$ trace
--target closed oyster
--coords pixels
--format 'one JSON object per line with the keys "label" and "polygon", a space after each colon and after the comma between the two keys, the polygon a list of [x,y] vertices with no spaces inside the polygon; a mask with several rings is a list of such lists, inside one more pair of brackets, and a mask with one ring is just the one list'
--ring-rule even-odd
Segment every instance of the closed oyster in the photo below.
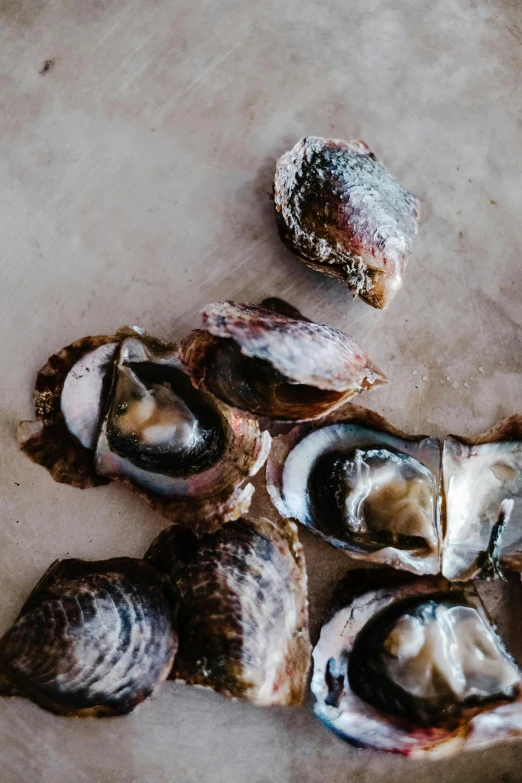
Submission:
{"label": "closed oyster", "polygon": [[336,329],[309,321],[290,305],[278,299],[268,299],[260,306],[230,302],[215,303],[205,308],[202,313],[205,330],[197,330],[191,333],[181,346],[181,358],[195,385],[206,389],[227,403],[261,416],[277,420],[303,420],[316,418],[327,413],[358,393],[386,382],[386,377],[371,363],[367,354],[351,337]]}
{"label": "closed oyster", "polygon": [[475,438],[447,437],[444,442],[443,467],[446,513],[446,524],[443,546],[442,569],[444,576],[452,580],[465,580],[480,575],[494,576],[502,574],[502,568],[522,572],[522,416],[515,415],[501,422],[487,432]]}
{"label": "closed oyster", "polygon": [[233,521],[217,532],[197,538],[187,531],[171,528],[163,531],[151,546],[146,556],[155,566],[168,574],[177,591],[178,605],[178,629],[180,645],[173,676],[188,683],[210,687],[228,697],[242,697],[260,706],[300,704],[303,698],[310,661],[308,623],[307,580],[303,553],[294,523],[284,522],[278,526],[266,518]]}
{"label": "closed oyster", "polygon": [[311,688],[316,699],[315,714],[339,736],[358,747],[369,747],[414,757],[452,755],[464,748],[476,748],[522,735],[522,676],[496,633],[473,586],[455,586],[440,577],[417,579],[387,571],[351,571],[340,585],[334,598],[332,614],[322,628],[320,638],[313,652],[314,670]]}
{"label": "closed oyster", "polygon": [[245,479],[257,472],[266,459],[270,444],[270,435],[261,432],[256,418],[232,409],[206,392],[195,389],[183,369],[175,346],[148,337],[140,330],[123,329],[111,337],[84,338],[52,356],[38,374],[35,392],[37,420],[20,424],[21,447],[34,461],[47,467],[55,480],[83,488],[116,479],[128,482],[168,519],[188,526],[197,531],[216,528],[223,522],[239,516],[248,509],[254,489],[251,484],[244,485]]}
{"label": "closed oyster", "polygon": [[413,438],[392,427],[381,416],[357,406],[347,405],[317,422],[298,425],[287,434],[275,438],[267,466],[267,486],[271,499],[281,516],[297,520],[332,545],[344,550],[354,559],[390,565],[420,574],[436,574],[440,568],[439,484],[440,480],[440,444],[437,439],[425,437]]}
{"label": "closed oyster", "polygon": [[281,240],[311,268],[344,281],[348,288],[375,308],[386,308],[400,286],[418,224],[419,202],[413,195],[400,186],[363,141],[345,141],[309,136],[300,141],[277,161],[274,189],[274,201]]}
{"label": "closed oyster", "polygon": [[0,641],[0,694],[26,696],[44,708],[61,715],[87,715],[108,716],[128,713],[151,694],[156,686],[168,677],[176,653],[177,638],[173,625],[167,577],[143,561],[125,557],[92,562],[73,559],[55,562],[46,573],[24,605],[17,620]]}

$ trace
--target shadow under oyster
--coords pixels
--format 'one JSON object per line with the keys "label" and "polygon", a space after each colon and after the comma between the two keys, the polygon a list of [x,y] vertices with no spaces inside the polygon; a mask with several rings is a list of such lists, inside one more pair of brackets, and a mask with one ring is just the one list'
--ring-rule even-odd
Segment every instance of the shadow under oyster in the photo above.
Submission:
{"label": "shadow under oyster", "polygon": [[169,520],[186,525],[197,531],[214,529],[248,511],[254,487],[244,481],[257,472],[266,459],[270,444],[270,435],[261,432],[256,419],[246,413],[232,409],[208,393],[194,388],[179,359],[176,346],[149,337],[140,330],[126,328],[111,336],[87,337],[72,344],[51,357],[37,375],[35,393],[36,421],[21,423],[19,433],[22,448],[32,460],[47,467],[55,480],[83,488],[118,479],[129,483]]}
{"label": "shadow under oyster", "polygon": [[349,572],[334,594],[331,613],[321,630],[320,638],[313,652],[314,670],[311,688],[316,699],[315,714],[337,735],[358,747],[369,747],[413,757],[440,757],[453,755],[464,748],[481,748],[497,742],[522,736],[522,676],[493,627],[473,585],[453,585],[441,577],[414,578],[387,570]]}
{"label": "shadow under oyster", "polygon": [[64,560],[55,562],[48,570],[28,598],[15,622],[0,641],[0,695],[24,695],[46,709],[61,715],[106,716],[127,714],[151,694],[157,685],[167,678],[172,666],[177,647],[177,636],[174,629],[168,579],[145,561],[123,557],[100,561]]}
{"label": "shadow under oyster", "polygon": [[244,698],[260,706],[300,704],[304,696],[310,661],[310,646],[308,628],[307,580],[303,553],[295,525],[287,521],[277,525],[265,518],[239,520],[229,523],[217,532],[197,538],[188,531],[173,527],[162,532],[149,548],[146,558],[170,577],[177,594],[177,625],[180,644],[172,676],[185,682],[209,687],[226,696]]}
{"label": "shadow under oyster", "polygon": [[402,278],[417,230],[420,202],[396,181],[363,141],[346,141],[307,136],[277,160],[274,188],[274,200],[280,237],[287,247],[313,269],[342,280],[350,290],[375,308],[387,307],[402,284]]}
{"label": "shadow under oyster", "polygon": [[195,385],[207,390],[230,405],[273,420],[309,420],[326,414],[360,392],[386,383],[386,377],[372,364],[363,348],[350,336],[334,328],[312,322],[287,303],[272,297],[257,305],[227,301],[211,304],[202,311],[204,330],[195,330],[182,343],[180,354],[182,360]]}

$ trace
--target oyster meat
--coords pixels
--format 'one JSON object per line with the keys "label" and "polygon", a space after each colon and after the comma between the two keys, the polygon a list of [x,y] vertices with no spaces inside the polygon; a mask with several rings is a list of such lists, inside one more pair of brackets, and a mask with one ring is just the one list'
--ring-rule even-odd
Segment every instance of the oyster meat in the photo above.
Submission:
{"label": "oyster meat", "polygon": [[452,585],[441,577],[414,578],[385,571],[351,571],[337,589],[331,615],[322,628],[319,640],[313,652],[314,670],[311,688],[316,699],[315,712],[324,723],[342,738],[359,747],[369,747],[415,757],[452,755],[464,748],[476,748],[522,735],[522,676],[493,627],[473,586]]}
{"label": "oyster meat", "polygon": [[444,441],[443,458],[443,471],[446,506],[446,526],[443,546],[442,569],[444,576],[452,580],[465,580],[484,574],[486,555],[490,549],[495,561],[489,575],[501,574],[503,568],[522,572],[522,416],[513,416],[501,422],[485,434],[469,439],[450,436]]}
{"label": "oyster meat", "polygon": [[25,603],[17,620],[0,641],[0,694],[26,696],[44,708],[61,715],[87,715],[108,716],[128,713],[151,694],[156,686],[168,677],[177,648],[177,637],[173,625],[168,578],[145,561],[124,557],[92,562],[73,559],[58,561],[51,566]]}
{"label": "oyster meat", "polygon": [[242,697],[260,706],[300,704],[303,698],[310,661],[308,623],[307,580],[303,553],[294,523],[287,521],[278,526],[266,518],[242,519],[230,523],[217,532],[197,538],[188,531],[173,527],[163,531],[152,545],[146,556],[155,566],[168,574],[177,592],[180,648],[172,675],[189,683],[210,687],[228,697]]}
{"label": "oyster meat", "polygon": [[336,140],[310,136],[300,141],[277,161],[274,189],[274,201],[281,240],[311,268],[344,281],[348,288],[374,307],[385,308],[402,285],[402,278],[417,230],[419,211],[419,201],[395,180],[364,142]]}
{"label": "oyster meat", "polygon": [[275,438],[267,467],[267,484],[271,499],[281,516],[295,519],[331,544],[346,551],[352,558],[384,564],[422,574],[434,574],[440,571],[440,543],[441,535],[439,517],[440,446],[438,439],[424,437],[412,438],[393,428],[376,413],[348,404],[316,423],[298,425],[287,434]]}
{"label": "oyster meat", "polygon": [[290,305],[278,299],[268,299],[261,306],[230,302],[213,303],[202,311],[204,330],[193,331],[181,345],[181,358],[195,385],[206,389],[230,405],[273,420],[308,420],[326,414],[359,392],[386,383],[386,377],[371,363],[367,354],[350,336],[334,328],[309,321]]}
{"label": "oyster meat", "polygon": [[169,519],[197,530],[214,529],[224,522],[247,512],[254,489],[245,480],[256,473],[265,461],[270,445],[270,435],[261,432],[256,419],[248,414],[234,410],[208,393],[194,388],[179,359],[176,346],[150,338],[140,330],[122,329],[115,336],[84,338],[52,356],[38,374],[35,395],[37,420],[20,424],[20,440],[23,449],[34,461],[47,467],[56,480],[81,487],[93,486],[114,478],[130,483]]}

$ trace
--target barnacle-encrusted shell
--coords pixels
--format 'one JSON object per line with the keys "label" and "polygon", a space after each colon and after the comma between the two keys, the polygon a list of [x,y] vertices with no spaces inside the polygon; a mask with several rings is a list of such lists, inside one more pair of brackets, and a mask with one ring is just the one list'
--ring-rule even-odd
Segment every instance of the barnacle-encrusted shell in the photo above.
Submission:
{"label": "barnacle-encrusted shell", "polygon": [[419,210],[419,201],[395,180],[364,142],[336,140],[310,136],[300,141],[277,161],[274,191],[274,200],[280,236],[284,243],[308,265],[317,270],[343,280],[349,289],[376,308],[386,307],[402,284],[402,278],[417,229]]}
{"label": "barnacle-encrusted shell", "polygon": [[473,578],[482,572],[484,555],[488,548],[490,538],[501,513],[501,505],[507,501],[512,501],[512,509],[499,543],[499,567],[522,572],[522,416],[516,415],[501,422],[487,432],[474,438],[450,436],[444,440],[443,461],[443,471],[446,506],[446,526],[443,544],[442,570],[447,579],[462,580]]}
{"label": "barnacle-encrusted shell", "polygon": [[173,625],[168,579],[145,561],[125,557],[101,561],[63,560],[52,565],[25,603],[17,620],[0,641],[0,693],[24,695],[52,712],[65,715],[115,715],[128,713],[151,694],[156,686],[168,677],[176,653],[177,638]]}
{"label": "barnacle-encrusted shell", "polygon": [[124,329],[110,337],[84,338],[54,355],[38,374],[35,395],[37,420],[20,424],[21,447],[36,462],[48,468],[55,480],[81,487],[105,483],[111,478],[128,482],[168,519],[187,526],[196,532],[215,529],[225,521],[236,518],[247,512],[254,489],[245,479],[255,474],[264,463],[270,446],[270,435],[261,432],[255,417],[231,408],[208,393],[194,389],[179,360],[176,346],[150,338],[139,329]]}
{"label": "barnacle-encrusted shell", "polygon": [[384,570],[350,572],[337,589],[330,616],[322,627],[320,638],[313,652],[314,670],[311,688],[316,699],[315,714],[334,732],[352,744],[417,757],[437,757],[453,755],[464,748],[477,748],[522,735],[521,675],[492,626],[473,586],[452,585],[441,577],[415,578]]}
{"label": "barnacle-encrusted shell", "polygon": [[309,321],[291,306],[281,300],[271,299],[259,306],[245,303],[221,302],[209,305],[202,312],[204,330],[193,331],[181,345],[181,358],[196,385],[202,386],[227,403],[261,416],[281,420],[301,420],[312,419],[329,412],[359,392],[385,382],[386,378],[370,361],[366,352],[348,335],[334,328]]}
{"label": "barnacle-encrusted shell", "polygon": [[186,531],[171,527],[160,534],[147,553],[149,560],[169,575],[178,593],[178,628],[180,646],[173,675],[189,683],[207,686],[229,697],[243,697],[259,705],[299,704],[303,699],[310,660],[308,625],[307,579],[303,554],[294,523],[287,522],[277,525],[267,519],[238,519],[215,533],[205,535],[198,539]]}
{"label": "barnacle-encrusted shell", "polygon": [[439,520],[440,444],[437,439],[425,437],[413,438],[397,430],[374,412],[349,404],[316,422],[296,426],[287,434],[275,438],[267,466],[267,485],[271,499],[281,516],[295,519],[334,546],[342,549],[353,558],[388,565],[421,574],[436,574],[440,568],[440,524]]}

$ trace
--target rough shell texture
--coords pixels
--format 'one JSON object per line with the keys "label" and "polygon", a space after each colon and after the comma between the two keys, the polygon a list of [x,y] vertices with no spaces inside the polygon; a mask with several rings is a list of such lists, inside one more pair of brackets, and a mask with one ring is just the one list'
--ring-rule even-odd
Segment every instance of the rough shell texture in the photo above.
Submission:
{"label": "rough shell texture", "polygon": [[174,527],[162,532],[150,548],[147,557],[169,575],[178,592],[178,628],[180,647],[173,675],[189,683],[208,686],[229,697],[243,697],[259,705],[300,704],[303,698],[310,661],[308,625],[307,581],[303,552],[297,536],[296,526],[288,521],[278,526],[266,518],[252,520],[242,519],[230,523],[216,533],[198,538]]}
{"label": "rough shell texture", "polygon": [[[287,434],[278,436],[274,439],[266,470],[267,488],[273,503],[282,517],[290,517],[300,522],[329,543],[344,550],[351,558],[390,566],[420,574],[437,574],[440,569],[440,505],[437,498],[440,481],[440,443],[437,439],[425,437],[413,437],[395,428],[377,413],[352,404],[347,404],[329,415],[315,422],[298,425]],[[349,437],[353,446],[376,445],[391,445],[393,449],[411,455],[427,468],[434,476],[434,493],[433,536],[439,542],[431,549],[417,551],[386,546],[373,552],[358,552],[341,536],[324,535],[316,526],[313,516],[307,511],[292,513],[293,504],[291,496],[299,495],[298,501],[307,492],[308,477],[318,455],[313,453],[313,448],[303,450],[303,471],[298,487],[285,481],[285,465],[290,454],[309,435],[321,429],[338,424],[348,424],[354,428]]]}
{"label": "rough shell texture", "polygon": [[504,499],[512,499],[514,504],[510,518],[503,533],[500,545],[500,567],[518,572],[522,570],[522,416],[514,415],[502,421],[486,432],[473,438],[450,436],[444,441],[443,464],[446,515],[446,526],[443,546],[442,573],[449,579],[467,580],[476,576],[481,572],[481,560],[487,548],[494,527],[498,520],[500,505]]}
{"label": "rough shell texture", "polygon": [[314,269],[343,280],[349,289],[375,307],[382,308],[387,306],[399,288],[417,229],[419,210],[419,201],[398,184],[363,141],[345,141],[309,136],[300,141],[277,161],[274,191],[274,200],[280,235],[284,243]]}
{"label": "rough shell texture", "polygon": [[[55,480],[82,488],[105,484],[112,478],[127,482],[155,508],[171,521],[188,526],[196,532],[217,529],[222,523],[239,517],[248,511],[254,490],[245,480],[256,473],[266,460],[271,442],[270,434],[261,431],[256,418],[226,405],[208,393],[200,392],[206,404],[216,412],[224,431],[224,449],[217,462],[205,470],[175,482],[175,489],[170,497],[164,492],[155,492],[144,486],[140,470],[133,470],[109,449],[101,422],[96,454],[84,446],[68,429],[61,408],[61,397],[66,379],[77,363],[97,348],[108,343],[121,343],[129,336],[143,344],[143,351],[153,359],[164,362],[166,356],[177,356],[176,347],[151,338],[138,329],[122,328],[115,336],[85,337],[53,355],[38,373],[35,392],[36,418],[35,422],[20,422],[19,433],[21,447],[33,461],[47,468]],[[104,394],[109,397],[118,356],[107,373]],[[75,394],[81,389],[78,383]]]}
{"label": "rough shell texture", "polygon": [[58,714],[108,716],[128,713],[151,694],[155,687],[168,676],[177,649],[177,637],[173,626],[168,579],[148,563],[130,558],[118,558],[102,561],[66,560],[53,564],[29,597],[16,621],[0,642],[0,664],[4,683],[1,693],[25,695],[45,708]]}
{"label": "rough shell texture", "polygon": [[[452,585],[441,577],[416,578],[386,570],[370,571],[351,571],[339,585],[334,596],[330,614],[322,629],[320,638],[313,652],[314,670],[311,687],[316,699],[315,713],[335,733],[355,746],[373,748],[416,758],[427,757],[436,758],[454,755],[464,749],[482,748],[493,743],[522,736],[522,704],[520,692],[513,701],[501,700],[493,704],[463,708],[458,716],[431,726],[420,726],[404,718],[399,718],[374,707],[355,694],[349,683],[350,659],[357,636],[373,618],[402,599],[465,591],[466,600],[478,609],[485,622],[490,622],[472,585],[460,586]],[[331,673],[337,669],[338,675],[333,682]]]}
{"label": "rough shell texture", "polygon": [[[386,382],[386,377],[372,364],[363,348],[350,336],[334,328],[309,321],[291,306],[280,300],[267,300],[266,306],[231,302],[213,303],[202,311],[204,331],[198,330],[189,335],[181,346],[181,358],[196,384],[205,386],[218,395],[224,384],[217,388],[212,375],[212,358],[225,341],[233,341],[244,356],[266,363],[280,374],[279,383],[286,384],[286,400],[275,391],[271,400],[252,399],[251,395],[241,397],[242,377],[230,378],[232,391],[226,402],[237,405],[254,413],[274,419],[299,420],[315,418],[330,411],[361,391]],[[301,394],[298,385],[327,392],[308,399]]]}

